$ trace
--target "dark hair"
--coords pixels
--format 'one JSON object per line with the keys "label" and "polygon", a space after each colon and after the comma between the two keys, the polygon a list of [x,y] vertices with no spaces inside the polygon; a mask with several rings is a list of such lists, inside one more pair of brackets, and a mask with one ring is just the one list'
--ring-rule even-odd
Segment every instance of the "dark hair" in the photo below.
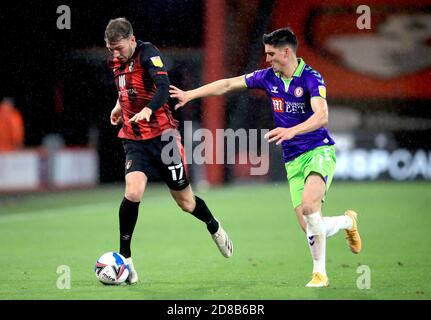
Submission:
{"label": "dark hair", "polygon": [[119,41],[123,39],[127,39],[131,36],[133,35],[133,29],[131,23],[125,18],[118,18],[114,19],[111,19],[108,24],[105,30],[104,40],[109,42],[107,43],[114,43]]}
{"label": "dark hair", "polygon": [[291,47],[295,53],[298,45],[297,43],[297,39],[294,33],[288,28],[282,28],[274,31],[268,34],[264,34],[263,37],[263,43],[266,44],[270,45],[274,47],[280,47],[286,45],[291,46]]}

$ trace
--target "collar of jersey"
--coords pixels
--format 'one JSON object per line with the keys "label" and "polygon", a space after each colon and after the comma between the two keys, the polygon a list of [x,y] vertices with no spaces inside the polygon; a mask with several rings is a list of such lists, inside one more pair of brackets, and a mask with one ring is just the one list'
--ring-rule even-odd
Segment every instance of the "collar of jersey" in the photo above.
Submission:
{"label": "collar of jersey", "polygon": [[288,92],[290,84],[294,76],[295,77],[300,77],[305,67],[305,63],[303,59],[302,58],[298,58],[298,66],[295,71],[293,75],[293,77],[289,78],[282,77],[280,72],[276,72],[275,75],[280,78],[283,82],[285,86],[285,92]]}
{"label": "collar of jersey", "polygon": [[134,52],[127,62],[123,63],[125,64],[130,63],[130,60],[134,59],[138,56],[139,52],[140,51],[142,46],[143,46],[144,42],[140,40],[137,40],[136,43],[137,44]]}

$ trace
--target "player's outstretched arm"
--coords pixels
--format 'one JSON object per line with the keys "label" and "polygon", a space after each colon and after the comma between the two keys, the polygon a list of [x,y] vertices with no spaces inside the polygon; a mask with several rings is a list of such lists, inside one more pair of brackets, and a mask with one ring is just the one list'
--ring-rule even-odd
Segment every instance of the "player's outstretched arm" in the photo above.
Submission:
{"label": "player's outstretched arm", "polygon": [[176,98],[179,102],[175,105],[175,109],[182,107],[187,103],[192,100],[208,96],[222,95],[228,92],[247,88],[244,76],[239,76],[237,77],[218,80],[193,90],[184,91],[172,85],[171,85],[169,90],[171,98]]}

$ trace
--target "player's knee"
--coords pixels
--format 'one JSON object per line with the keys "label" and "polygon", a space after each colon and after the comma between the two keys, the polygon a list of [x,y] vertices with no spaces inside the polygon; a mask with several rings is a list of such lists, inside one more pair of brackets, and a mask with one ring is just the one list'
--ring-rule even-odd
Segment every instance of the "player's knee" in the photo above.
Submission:
{"label": "player's knee", "polygon": [[140,202],[142,197],[142,192],[140,190],[136,189],[131,189],[133,190],[127,190],[125,194],[125,197],[129,200],[133,202]]}
{"label": "player's knee", "polygon": [[303,201],[302,206],[303,215],[309,215],[317,211],[314,204],[311,202],[304,202]]}
{"label": "player's knee", "polygon": [[182,210],[186,212],[190,213],[194,211],[196,205],[194,200],[192,199],[181,199],[177,200],[177,203]]}

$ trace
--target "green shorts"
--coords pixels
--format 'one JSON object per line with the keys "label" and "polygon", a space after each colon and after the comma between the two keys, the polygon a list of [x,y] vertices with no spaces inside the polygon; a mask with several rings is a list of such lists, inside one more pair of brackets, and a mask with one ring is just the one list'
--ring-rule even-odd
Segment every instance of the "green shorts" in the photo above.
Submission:
{"label": "green shorts", "polygon": [[302,200],[302,194],[306,179],[310,173],[314,172],[320,174],[324,179],[326,183],[326,192],[328,191],[334,174],[336,161],[334,146],[322,146],[306,152],[293,160],[285,163],[285,165],[293,206],[295,208],[301,204]]}

